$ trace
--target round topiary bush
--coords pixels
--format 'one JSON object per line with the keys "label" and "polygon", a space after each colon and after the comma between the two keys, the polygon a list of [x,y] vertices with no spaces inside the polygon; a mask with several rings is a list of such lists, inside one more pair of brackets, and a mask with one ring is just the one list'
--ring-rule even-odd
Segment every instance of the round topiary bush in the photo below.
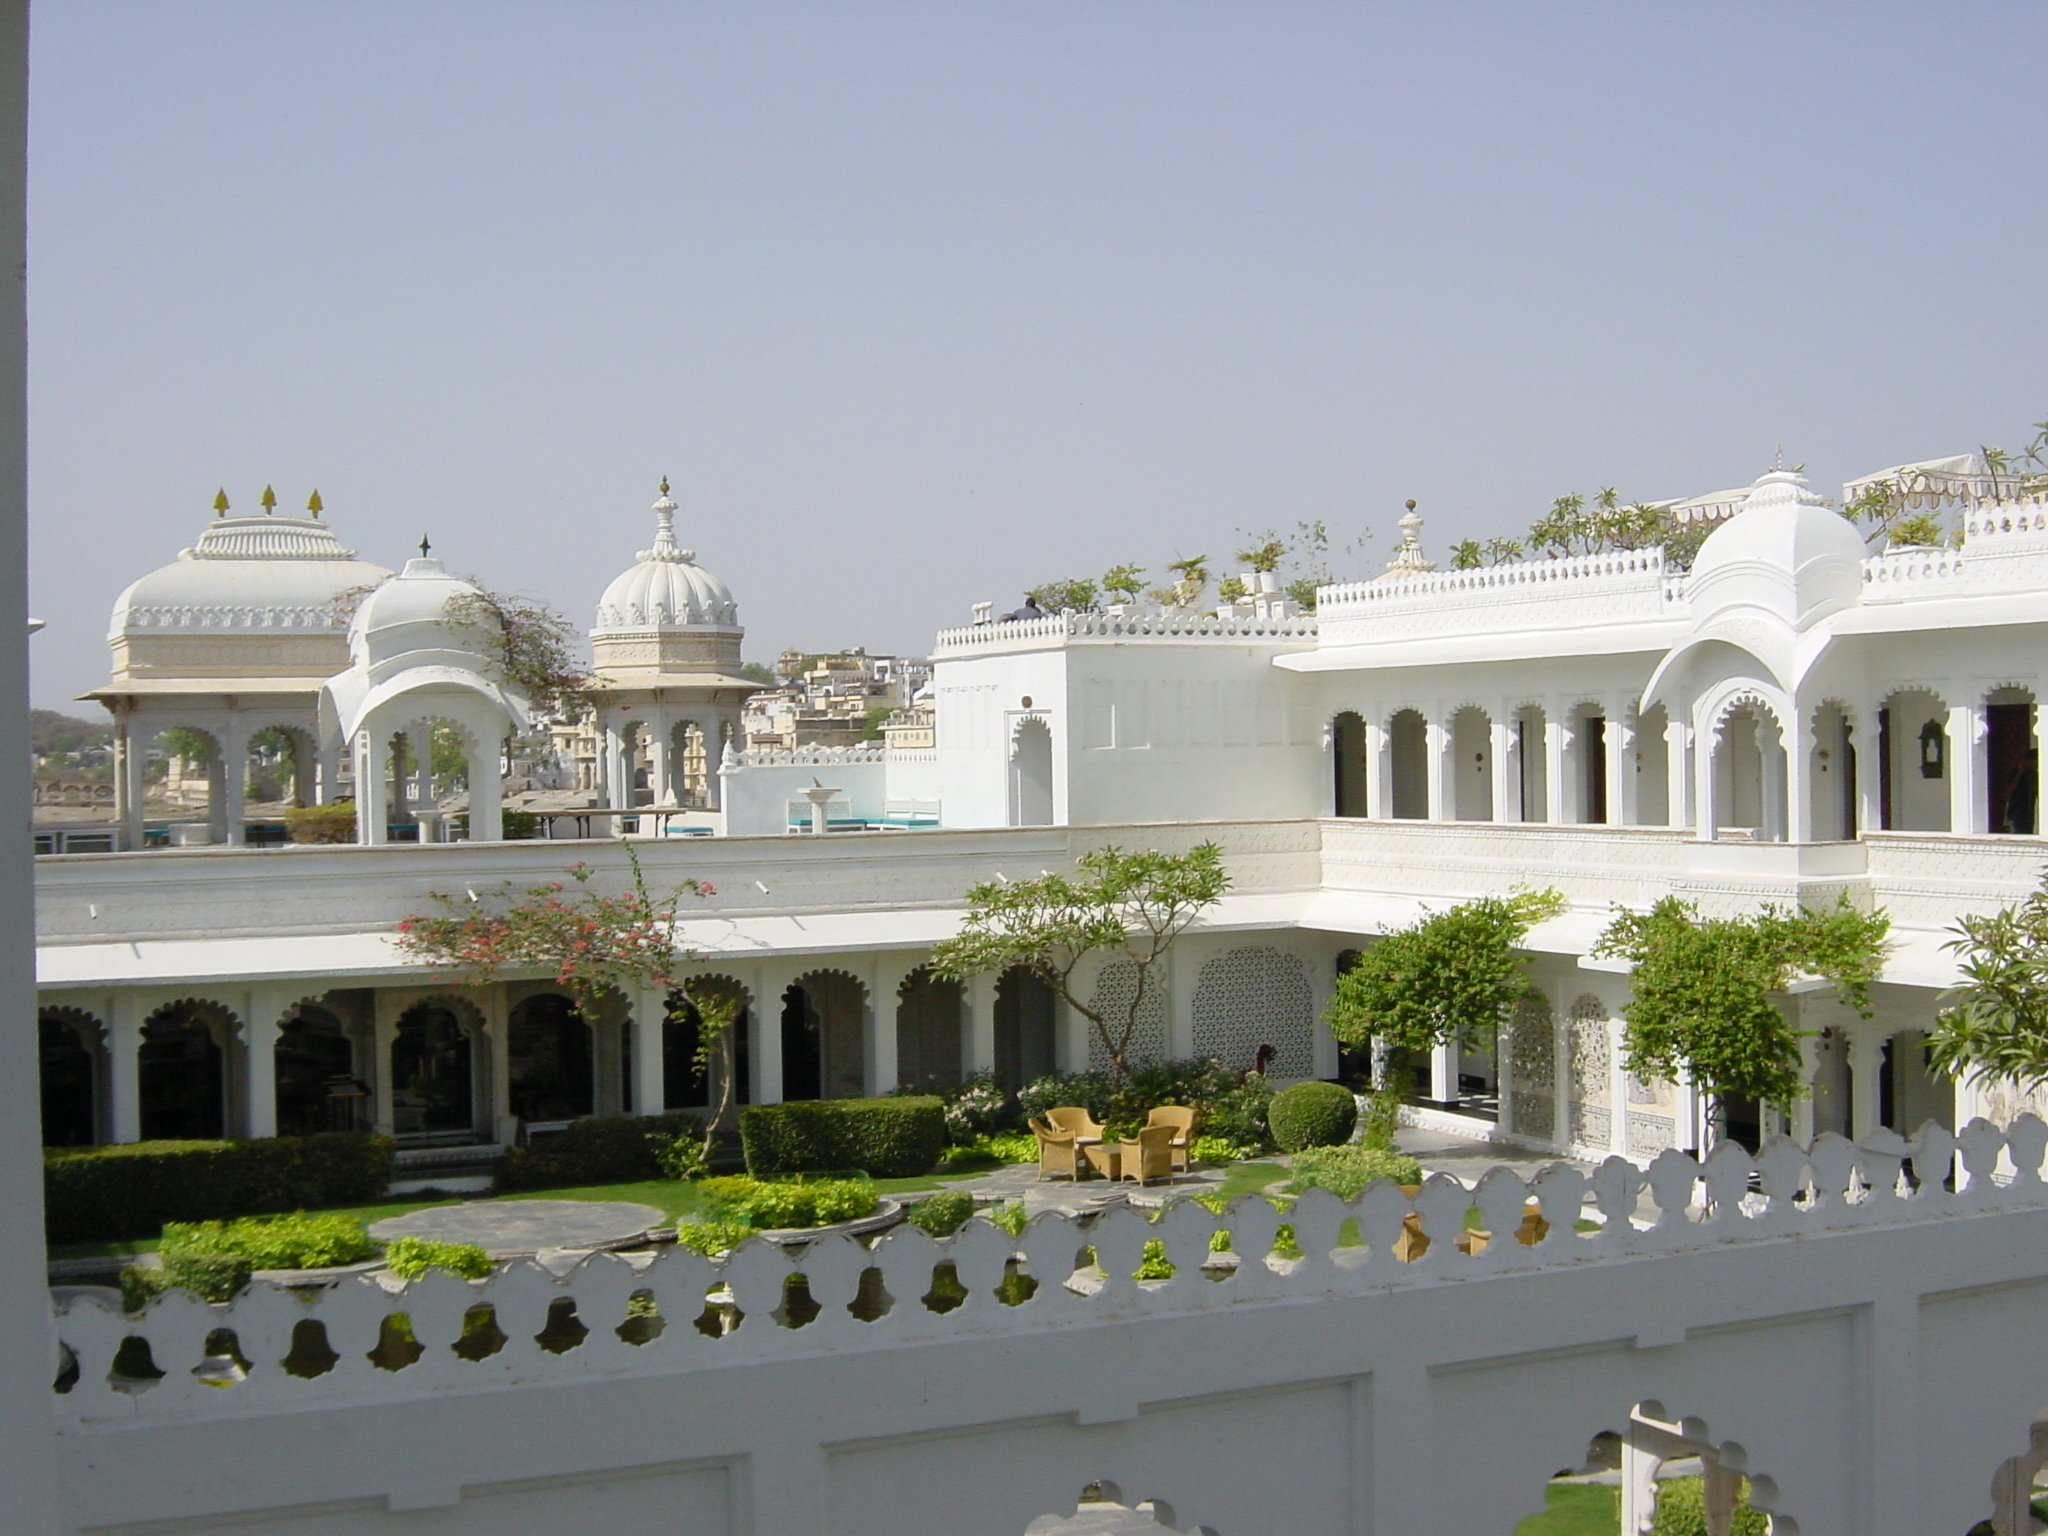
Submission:
{"label": "round topiary bush", "polygon": [[1336,1146],[1347,1142],[1356,1126],[1357,1111],[1352,1092],[1335,1083],[1312,1081],[1294,1085],[1273,1096],[1266,1115],[1273,1137],[1282,1151],[1291,1153],[1310,1147]]}

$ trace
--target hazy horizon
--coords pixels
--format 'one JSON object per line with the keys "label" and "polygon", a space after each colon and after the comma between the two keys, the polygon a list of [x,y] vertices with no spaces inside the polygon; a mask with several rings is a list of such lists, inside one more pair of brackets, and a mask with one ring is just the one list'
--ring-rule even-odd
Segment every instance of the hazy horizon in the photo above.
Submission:
{"label": "hazy horizon", "polygon": [[1204,552],[1223,573],[1242,529],[1326,519],[1338,543],[1370,533],[1359,576],[1388,559],[1404,499],[1417,498],[1436,558],[1457,538],[1521,533],[1555,496],[1613,485],[1629,500],[1693,495],[1753,480],[1780,442],[1822,493],[1889,463],[2024,442],[2048,411],[2041,184],[2048,106],[2004,61],[2037,57],[2048,30],[2041,6],[1766,5],[904,4],[254,4],[37,0],[32,55],[30,198],[31,483],[35,703],[90,716],[71,696],[106,680],[106,614],[120,590],[197,539],[218,486],[246,513],[268,482],[290,512],[317,486],[344,542],[393,567],[427,534],[452,568],[548,601],[586,628],[602,588],[649,542],[656,482],[674,482],[680,536],[736,593],[751,660],[791,646],[917,652],[982,598],[1008,609],[1036,582]]}

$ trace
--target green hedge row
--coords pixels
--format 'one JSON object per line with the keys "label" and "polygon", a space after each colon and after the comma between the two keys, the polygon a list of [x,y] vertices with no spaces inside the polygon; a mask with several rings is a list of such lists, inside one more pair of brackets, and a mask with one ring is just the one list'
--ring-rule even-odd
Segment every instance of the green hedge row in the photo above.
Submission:
{"label": "green hedge row", "polygon": [[746,1107],[740,1113],[740,1129],[748,1172],[756,1177],[857,1169],[877,1178],[915,1177],[932,1171],[949,1142],[943,1101],[934,1095],[896,1098],[803,1101]]}
{"label": "green hedge row", "polygon": [[58,1244],[156,1237],[165,1222],[223,1220],[240,1216],[370,1201],[383,1197],[393,1178],[393,1145],[389,1138],[353,1132],[304,1137],[230,1141],[165,1141],[44,1150],[46,1239]]}
{"label": "green hedge row", "polygon": [[665,1176],[659,1154],[680,1136],[699,1137],[701,1132],[697,1118],[684,1112],[649,1116],[605,1116],[579,1119],[534,1145],[509,1149],[498,1164],[498,1189],[512,1191],[655,1179]]}

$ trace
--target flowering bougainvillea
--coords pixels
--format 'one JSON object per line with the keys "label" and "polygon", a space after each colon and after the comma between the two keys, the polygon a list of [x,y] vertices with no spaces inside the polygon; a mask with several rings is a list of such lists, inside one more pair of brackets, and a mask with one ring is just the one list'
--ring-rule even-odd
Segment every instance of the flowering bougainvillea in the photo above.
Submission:
{"label": "flowering bougainvillea", "polygon": [[606,993],[676,986],[680,970],[695,957],[677,947],[674,934],[679,907],[685,898],[716,895],[710,883],[690,878],[662,899],[650,895],[635,851],[628,845],[633,888],[609,895],[592,888],[592,869],[581,863],[564,871],[567,878],[521,888],[509,881],[488,895],[429,893],[441,911],[408,917],[398,924],[399,948],[465,985],[482,985],[509,971],[546,970],[588,1017]]}

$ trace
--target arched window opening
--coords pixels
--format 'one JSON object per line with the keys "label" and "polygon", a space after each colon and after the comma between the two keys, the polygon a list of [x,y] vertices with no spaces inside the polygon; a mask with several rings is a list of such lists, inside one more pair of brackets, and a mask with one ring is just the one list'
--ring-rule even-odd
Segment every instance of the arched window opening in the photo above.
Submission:
{"label": "arched window opening", "polygon": [[1337,714],[1332,723],[1331,735],[1334,782],[1333,814],[1338,817],[1362,818],[1370,815],[1366,758],[1366,724],[1358,714],[1347,711]]}
{"label": "arched window opening", "polygon": [[205,1004],[180,1001],[157,1011],[144,1025],[138,1055],[138,1087],[141,1139],[217,1139],[225,1134],[224,1054],[211,1025],[225,1025],[223,1011]]}
{"label": "arched window opening", "polygon": [[1056,1069],[1056,999],[1049,985],[1035,973],[1019,966],[1003,973],[997,982],[994,1018],[996,1073],[999,1084],[1012,1091]]}
{"label": "arched window opening", "polygon": [[1462,821],[1491,821],[1494,816],[1494,765],[1491,720],[1483,710],[1469,706],[1458,710],[1451,719],[1452,804],[1449,808],[1454,819]]}
{"label": "arched window opening", "polygon": [[1609,794],[1607,741],[1608,721],[1600,705],[1585,704],[1577,707],[1572,714],[1567,769],[1567,783],[1575,785],[1577,797],[1575,820],[1582,824],[1606,824],[1609,820]]}
{"label": "arched window opening", "polygon": [[399,1018],[390,1052],[394,1132],[401,1136],[449,1135],[474,1131],[474,1091],[471,1039],[461,1020],[447,1002],[425,1001],[410,1008]]}
{"label": "arched window opening", "polygon": [[305,1135],[358,1129],[368,1098],[355,1072],[353,1045],[343,1025],[333,1013],[313,1003],[296,1004],[281,1025],[274,1050],[277,1129],[281,1135]]}
{"label": "arched window opening", "polygon": [[1016,729],[1010,760],[1011,826],[1051,825],[1054,818],[1054,762],[1051,729],[1045,720],[1034,717],[1023,720]]}
{"label": "arched window opening", "polygon": [[1988,799],[1985,826],[1994,834],[2032,835],[2037,831],[2039,802],[2038,752],[2035,731],[2035,702],[2030,691],[2006,687],[1991,694],[1986,706],[1986,788]]}
{"label": "arched window opening", "polygon": [[1955,1127],[1955,1085],[1953,1079],[1935,1073],[1930,1066],[1926,1031],[1914,1029],[1897,1032],[1885,1041],[1881,1053],[1878,1086],[1878,1115],[1880,1123],[1909,1138],[1923,1124],[1932,1121],[1952,1131]]}
{"label": "arched window opening", "polygon": [[548,992],[526,997],[511,1009],[507,1033],[506,1068],[511,1114],[526,1124],[560,1122],[594,1113],[593,1031],[572,1000],[563,994]]}
{"label": "arched window opening", "polygon": [[43,1146],[91,1146],[99,1142],[100,1057],[88,1018],[68,1010],[46,1009],[39,1012],[41,1115]]}
{"label": "arched window opening", "polygon": [[1949,747],[1946,702],[1925,690],[1902,690],[1890,696],[1879,713],[1880,819],[1884,830],[1949,831],[1951,824],[1951,809],[1947,779]]}
{"label": "arched window opening", "polygon": [[1428,810],[1427,725],[1421,713],[1411,708],[1395,712],[1389,723],[1390,815],[1398,819],[1426,819]]}
{"label": "arched window opening", "polygon": [[783,1048],[783,1099],[788,1100],[861,1097],[865,1091],[865,991],[857,980],[842,973],[825,971],[803,976],[784,993],[781,1023]]}
{"label": "arched window opening", "polygon": [[958,981],[938,977],[923,966],[907,977],[898,989],[896,1081],[919,1088],[957,1086],[962,1074],[962,1057],[964,989]]}
{"label": "arched window opening", "polygon": [[1817,841],[1853,841],[1858,831],[1857,788],[1858,765],[1851,726],[1841,706],[1830,702],[1821,706],[1814,715],[1813,742],[1807,762],[1812,838]]}
{"label": "arched window opening", "polygon": [[1721,719],[1713,743],[1714,836],[1739,840],[1782,841],[1785,835],[1785,789],[1784,752],[1777,723],[1755,704],[1741,703],[1730,709]]}
{"label": "arched window opening", "polygon": [[[663,1029],[663,1061],[664,1105],[668,1108],[708,1108],[714,1102],[716,1085],[710,1074],[700,1069],[698,1054],[704,1020],[696,1004],[681,988],[669,993]],[[751,1067],[749,1041],[752,1012],[745,991],[735,982],[722,977],[713,979],[742,1001],[732,1027],[731,1054],[735,1077],[733,1103],[744,1104],[751,1101]]]}

